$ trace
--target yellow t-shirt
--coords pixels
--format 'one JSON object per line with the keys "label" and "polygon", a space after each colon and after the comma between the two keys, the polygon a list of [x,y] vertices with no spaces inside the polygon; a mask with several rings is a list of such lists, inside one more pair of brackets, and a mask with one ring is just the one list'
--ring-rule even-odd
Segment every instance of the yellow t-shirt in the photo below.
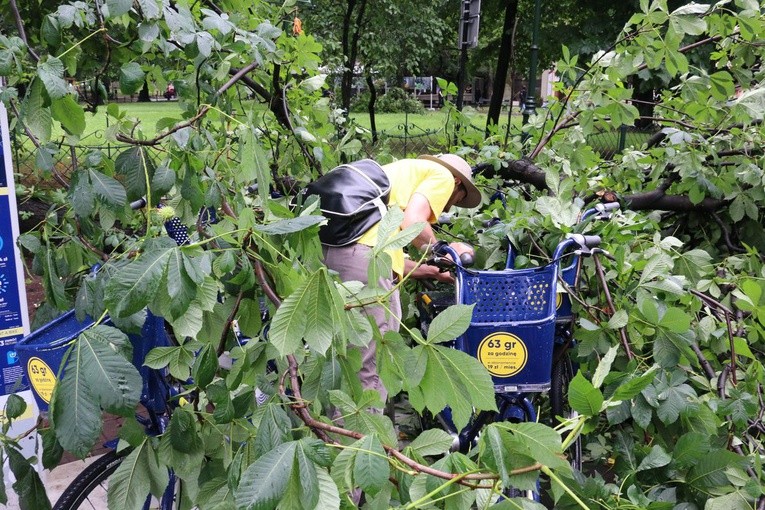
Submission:
{"label": "yellow t-shirt", "polygon": [[[440,164],[429,160],[421,159],[403,159],[382,167],[389,179],[391,186],[389,201],[389,207],[397,206],[404,211],[414,193],[420,193],[426,197],[431,207],[431,216],[428,221],[434,224],[442,212],[454,189],[454,178],[449,170]],[[404,270],[404,254],[403,249],[388,251],[392,259],[392,268],[397,274],[402,275]],[[360,238],[358,242],[371,247],[376,246],[379,226],[375,225]]]}

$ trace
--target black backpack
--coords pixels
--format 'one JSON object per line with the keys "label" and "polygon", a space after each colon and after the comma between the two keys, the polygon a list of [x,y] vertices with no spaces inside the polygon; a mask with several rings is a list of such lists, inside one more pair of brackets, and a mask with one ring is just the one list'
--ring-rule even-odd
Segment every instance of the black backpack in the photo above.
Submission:
{"label": "black backpack", "polygon": [[302,191],[303,203],[308,196],[319,195],[322,215],[328,219],[328,223],[320,228],[319,235],[322,244],[335,247],[344,246],[357,242],[360,237],[381,220],[387,209],[390,191],[389,179],[379,164],[371,159],[365,159],[348,164],[340,165],[306,186]]}

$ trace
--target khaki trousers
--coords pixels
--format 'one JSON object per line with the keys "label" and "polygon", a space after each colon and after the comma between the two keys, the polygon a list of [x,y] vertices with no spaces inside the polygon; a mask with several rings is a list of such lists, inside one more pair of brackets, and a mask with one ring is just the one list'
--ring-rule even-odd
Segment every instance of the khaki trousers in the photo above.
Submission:
{"label": "khaki trousers", "polygon": [[[357,243],[343,247],[323,247],[325,263],[327,267],[337,272],[343,281],[358,281],[368,284],[368,269],[372,248]],[[376,344],[373,339],[366,347],[360,348],[363,364],[359,376],[361,384],[364,389],[372,389],[379,392],[384,403],[387,399],[387,391],[384,387],[377,373]],[[381,306],[365,306],[362,311],[368,316],[374,318],[378,328],[383,335],[388,331],[398,331],[400,323],[401,311],[400,297],[398,291],[391,293],[389,307],[392,313],[391,315]],[[387,290],[391,290],[394,286],[391,278],[381,278],[377,285]]]}

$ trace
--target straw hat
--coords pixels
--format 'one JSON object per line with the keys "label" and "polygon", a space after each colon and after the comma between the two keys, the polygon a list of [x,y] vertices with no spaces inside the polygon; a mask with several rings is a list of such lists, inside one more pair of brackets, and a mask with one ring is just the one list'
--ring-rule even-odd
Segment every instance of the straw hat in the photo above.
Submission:
{"label": "straw hat", "polygon": [[482,199],[481,194],[473,182],[471,166],[461,157],[453,154],[440,154],[435,156],[427,155],[421,155],[418,159],[424,159],[436,162],[448,169],[453,175],[459,179],[467,191],[466,197],[455,205],[462,208],[473,208],[479,205]]}

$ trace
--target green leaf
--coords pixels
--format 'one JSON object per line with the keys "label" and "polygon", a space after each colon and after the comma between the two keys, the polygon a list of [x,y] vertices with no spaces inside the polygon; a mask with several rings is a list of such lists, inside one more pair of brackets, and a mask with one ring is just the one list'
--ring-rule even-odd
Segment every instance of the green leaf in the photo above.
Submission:
{"label": "green leaf", "polygon": [[83,133],[86,125],[85,120],[85,114],[83,109],[74,99],[71,94],[67,94],[62,97],[52,101],[51,110],[53,119],[59,121],[64,129],[68,132],[79,136]]}
{"label": "green leaf", "polygon": [[692,431],[685,434],[678,439],[675,444],[673,450],[673,462],[683,468],[691,467],[703,456],[710,450],[710,440],[709,436],[699,432]]}
{"label": "green leaf", "polygon": [[668,308],[659,322],[659,326],[663,327],[674,333],[683,333],[689,330],[691,321],[691,317],[678,308]]}
{"label": "green leaf", "polygon": [[386,455],[378,438],[374,435],[367,435],[352,445],[352,447],[358,449],[354,459],[353,474],[355,481],[361,489],[373,495],[380,491],[387,482],[390,475],[390,466]]}
{"label": "green leaf", "polygon": [[669,18],[671,26],[673,27],[678,35],[698,35],[702,34],[706,31],[707,27],[705,20],[693,15],[677,15],[677,13],[673,13]]}
{"label": "green leaf", "polygon": [[6,418],[11,419],[15,419],[22,415],[26,411],[27,407],[26,401],[20,396],[16,394],[10,394],[5,404],[5,410],[4,414]]}
{"label": "green leaf", "polygon": [[58,441],[56,437],[55,432],[52,428],[37,429],[42,439],[43,451],[42,460],[44,469],[52,469],[58,465],[63,455],[63,449]]}
{"label": "green leaf", "polygon": [[[383,246],[389,240],[390,236],[398,232],[404,219],[403,211],[398,207],[391,207],[381,219],[378,225],[377,241],[376,246]],[[381,247],[378,251],[383,251]]]}
{"label": "green leaf", "polygon": [[308,438],[299,441],[295,449],[295,461],[293,469],[293,480],[292,487],[287,492],[298,498],[300,506],[306,508],[312,508],[318,503],[319,497],[319,491],[317,471],[315,462],[316,458],[316,440]]}
{"label": "green leaf", "polygon": [[207,344],[196,355],[192,372],[192,376],[195,384],[200,388],[204,388],[211,383],[218,369],[218,359],[211,345]]}
{"label": "green leaf", "polygon": [[633,378],[625,382],[621,382],[611,398],[612,401],[630,400],[638,394],[652,382],[658,372],[658,365],[654,365],[647,371],[641,375]]}
{"label": "green leaf", "polygon": [[148,437],[124,459],[109,480],[109,489],[107,499],[109,508],[118,508],[128,510],[139,510],[143,508],[150,493],[159,498],[169,482],[168,470],[159,463],[156,453],[152,450]]}
{"label": "green leaf", "polygon": [[618,345],[613,345],[603,357],[598,365],[597,369],[596,369],[592,379],[592,383],[595,388],[599,388],[610,371],[613,362],[619,349]]}
{"label": "green leaf", "polygon": [[709,498],[705,501],[704,510],[751,510],[752,506],[750,502],[751,497],[744,491],[737,491],[721,496]]}
{"label": "green leaf", "polygon": [[94,193],[106,203],[116,208],[124,206],[127,201],[126,191],[120,182],[95,170],[89,169],[90,182]]}
{"label": "green leaf", "polygon": [[427,339],[428,343],[440,343],[453,340],[467,330],[471,320],[474,304],[468,305],[459,304],[450,306],[437,315],[430,325]]}
{"label": "green leaf", "polygon": [[626,326],[628,322],[629,316],[626,310],[617,310],[614,314],[608,321],[608,325],[609,329],[618,329],[622,328]]}
{"label": "green leaf", "polygon": [[117,172],[125,177],[125,183],[127,187],[128,199],[135,200],[142,197],[147,194],[147,182],[152,182],[155,170],[155,166],[153,161],[150,156],[144,148],[139,146],[134,146],[118,154],[115,160],[115,168]]}
{"label": "green leaf", "polygon": [[13,447],[9,445],[4,450],[8,458],[8,464],[16,479],[13,484],[13,488],[19,496],[20,510],[49,510],[51,507],[45,488],[36,470],[22,454]]}
{"label": "green leaf", "polygon": [[203,446],[202,442],[202,438],[197,430],[196,419],[193,413],[182,408],[177,408],[173,413],[171,417],[167,432],[171,446],[180,452],[189,453],[200,451]]}
{"label": "green leaf", "polygon": [[419,436],[415,438],[409,446],[418,454],[422,456],[432,456],[444,454],[449,451],[454,441],[453,437],[445,431],[440,429],[430,429],[422,432]]}
{"label": "green leaf", "polygon": [[101,407],[110,412],[124,415],[132,413],[139,400],[142,387],[142,380],[137,370],[120,352],[125,343],[130,344],[127,336],[117,329],[101,324],[85,330],[78,338],[67,360],[65,374],[54,390],[53,418],[58,439],[64,448],[80,457],[85,457],[97,440],[102,426]]}
{"label": "green leaf", "polygon": [[569,466],[562,454],[562,449],[561,436],[551,428],[540,423],[530,422],[523,422],[515,424],[510,422],[502,422],[497,424],[498,427],[507,429],[517,438],[526,450],[526,454],[532,458],[545,465],[555,469],[560,468],[565,468]]}
{"label": "green leaf", "polygon": [[197,282],[195,282],[187,272],[186,268],[194,265],[179,247],[170,250],[167,262],[166,276],[167,288],[167,294],[170,299],[170,308],[173,318],[177,318],[186,312],[191,302],[195,299],[198,288]]}
{"label": "green leaf", "polygon": [[680,384],[675,386],[671,386],[663,391],[658,396],[660,404],[657,410],[657,415],[662,422],[666,424],[674,423],[678,419],[679,415],[687,410],[691,405],[695,405],[695,401],[697,396],[692,387],[686,384]]}
{"label": "green leaf", "polygon": [[719,71],[709,76],[711,87],[712,96],[716,99],[721,101],[725,101],[732,98],[735,92],[735,84],[731,75],[726,71]]}
{"label": "green leaf", "polygon": [[207,386],[206,391],[207,397],[214,406],[213,417],[216,423],[229,423],[235,419],[235,411],[230,392],[222,380],[218,380]]}
{"label": "green leaf", "polygon": [[281,445],[262,456],[247,468],[242,475],[239,485],[235,491],[235,501],[239,509],[254,510],[268,510],[275,509],[287,489],[295,460],[295,450],[298,443],[293,441]]}
{"label": "green leaf", "polygon": [[188,349],[183,346],[173,346],[171,347],[155,347],[147,354],[144,360],[144,365],[150,368],[157,369],[168,367],[172,376],[185,381],[189,376],[189,367],[194,363],[194,356]]}
{"label": "green leaf", "polygon": [[727,450],[717,450],[710,452],[698,459],[696,463],[692,466],[686,477],[687,483],[698,490],[706,492],[711,489],[729,486],[730,483],[726,474],[727,470],[732,467],[744,468],[746,464],[745,458]]}
{"label": "green leaf", "polygon": [[140,65],[135,62],[131,62],[122,65],[120,69],[119,84],[120,82],[120,89],[123,94],[130,95],[135,94],[141,87],[142,89],[145,79],[145,74]]}
{"label": "green leaf", "polygon": [[270,234],[274,235],[279,234],[290,234],[302,231],[318,224],[325,220],[325,218],[321,216],[316,216],[311,215],[307,216],[302,216],[294,218],[282,220],[264,225],[256,225],[255,230],[266,234]]}
{"label": "green leaf", "polygon": [[131,10],[133,2],[132,0],[107,0],[106,4],[108,8],[109,18],[120,16],[127,13]]}
{"label": "green leaf", "polygon": [[569,402],[572,408],[579,413],[588,416],[595,416],[599,414],[604,400],[602,393],[589,381],[579,371],[572,380],[569,386]]}
{"label": "green leaf", "polygon": [[49,14],[44,17],[41,29],[41,36],[50,49],[57,49],[60,45],[62,40],[60,26],[58,20],[54,15]]}
{"label": "green leaf", "polygon": [[318,502],[313,510],[320,510],[340,508],[341,502],[338,488],[331,476],[326,469],[317,469],[317,474],[319,493]]}
{"label": "green leaf", "polygon": [[496,410],[493,381],[487,371],[476,358],[457,350],[439,346],[424,346],[427,354],[427,363],[426,370],[419,387],[425,397],[428,408],[435,412],[439,412],[448,405],[452,408],[455,425],[460,429],[467,425],[473,412],[473,408],[480,410]]}
{"label": "green leaf", "polygon": [[334,304],[332,293],[334,286],[329,279],[325,268],[321,268],[306,279],[303,284],[284,300],[274,316],[269,333],[269,340],[277,349],[281,355],[291,354],[299,349],[303,340],[320,354],[324,354],[331,344],[334,333],[334,327],[332,319]]}
{"label": "green leaf", "polygon": [[509,434],[506,430],[499,427],[495,424],[490,424],[482,433],[480,445],[481,447],[481,460],[485,462],[491,468],[496,470],[499,474],[502,481],[505,486],[511,486],[510,475],[510,467],[513,463],[506,446],[503,436]]}
{"label": "green leaf", "polygon": [[69,192],[69,197],[74,211],[77,216],[83,218],[91,215],[95,207],[95,197],[90,182],[84,177],[88,174],[77,173],[72,180]]}
{"label": "green leaf", "polygon": [[48,93],[52,100],[60,99],[67,95],[68,90],[66,82],[63,78],[64,70],[64,65],[58,58],[50,57],[46,60],[38,64],[38,74]]}
{"label": "green leaf", "polygon": [[668,465],[672,460],[672,456],[668,453],[659,445],[655,445],[651,449],[648,455],[642,460],[637,468],[638,472],[662,467]]}
{"label": "green leaf", "polygon": [[142,17],[149,20],[159,18],[161,15],[161,3],[154,0],[137,0],[139,7],[140,5]]}
{"label": "green leaf", "polygon": [[403,389],[404,379],[407,375],[406,362],[406,357],[409,350],[400,334],[397,332],[389,331],[384,334],[382,339],[377,341],[376,352],[377,354],[378,372],[382,381],[390,395],[396,395]]}
{"label": "green leaf", "polygon": [[146,252],[117,271],[107,285],[105,296],[105,303],[109,309],[111,314],[121,317],[126,317],[141,310],[154,300],[165,273],[168,260],[175,248],[169,246],[164,249],[158,249]]}
{"label": "green leaf", "polygon": [[51,138],[52,128],[52,121],[51,110],[45,103],[43,83],[40,79],[34,79],[29,89],[27,96],[24,101],[22,114],[24,123],[33,135],[41,144],[45,144],[49,142]]}
{"label": "green leaf", "polygon": [[253,447],[256,454],[261,456],[274,449],[278,446],[288,441],[290,437],[291,423],[289,417],[282,407],[278,405],[270,404],[265,406],[265,410],[261,416],[257,434],[254,440]]}

